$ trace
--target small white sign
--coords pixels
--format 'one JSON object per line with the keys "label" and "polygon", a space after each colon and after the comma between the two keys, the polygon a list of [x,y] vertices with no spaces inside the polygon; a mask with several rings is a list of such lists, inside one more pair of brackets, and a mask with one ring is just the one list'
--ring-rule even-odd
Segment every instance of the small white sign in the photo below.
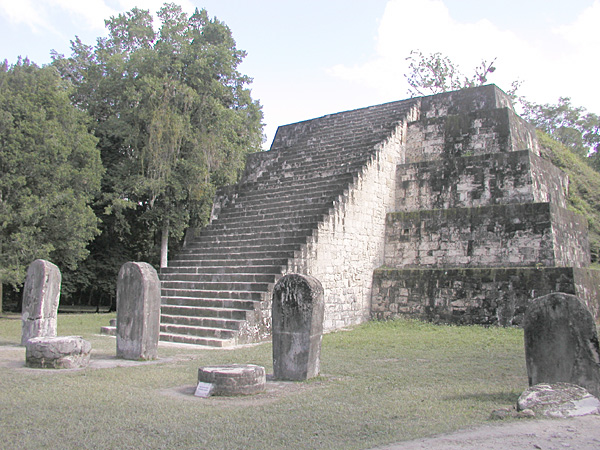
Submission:
{"label": "small white sign", "polygon": [[198,384],[194,395],[198,397],[200,397],[204,398],[209,397],[212,393],[214,386],[214,385],[210,383],[200,382]]}

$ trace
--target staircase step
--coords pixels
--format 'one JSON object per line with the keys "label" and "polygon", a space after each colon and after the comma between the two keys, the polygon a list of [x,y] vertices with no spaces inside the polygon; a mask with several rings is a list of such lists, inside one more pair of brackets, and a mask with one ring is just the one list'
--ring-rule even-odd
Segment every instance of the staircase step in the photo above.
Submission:
{"label": "staircase step", "polygon": [[190,290],[200,292],[220,292],[224,291],[229,292],[248,292],[252,293],[257,292],[265,292],[270,286],[266,283],[247,283],[231,281],[233,282],[207,282],[178,280],[165,280],[162,284],[162,289],[185,290]]}
{"label": "staircase step", "polygon": [[164,273],[161,269],[161,275],[160,277],[163,282],[174,281],[202,282],[209,283],[229,283],[233,282],[246,283],[264,283],[273,284],[276,280],[276,275],[272,274],[241,274],[237,273],[221,274],[212,274],[180,273],[176,272],[170,273]]}
{"label": "staircase step", "polygon": [[[287,190],[298,186],[298,181],[291,178],[271,181],[264,179],[261,181],[247,181],[240,185],[238,193],[240,198],[244,198],[248,195],[254,195],[254,193],[267,191],[274,192]],[[344,173],[330,176],[322,176],[310,178],[305,177],[302,181],[302,186],[309,188],[332,183],[343,183],[347,185],[353,181],[357,175],[351,172]]]}
{"label": "staircase step", "polygon": [[330,207],[314,204],[300,204],[292,210],[289,208],[250,209],[240,208],[227,208],[220,212],[217,218],[212,221],[210,225],[233,220],[245,220],[257,218],[264,219],[291,218],[298,218],[310,216],[322,216],[329,212]]}
{"label": "staircase step", "polygon": [[218,266],[205,266],[183,265],[187,261],[182,261],[182,264],[161,269],[161,273],[166,273],[171,274],[175,273],[198,274],[214,274],[219,275],[240,273],[252,275],[257,274],[281,274],[283,266],[278,266],[262,265],[258,266],[242,265]]}
{"label": "staircase step", "polygon": [[199,317],[214,318],[236,320],[246,320],[249,309],[226,308],[215,306],[205,306],[207,307],[189,305],[163,304],[161,307],[161,314],[174,315],[191,315]]}
{"label": "staircase step", "polygon": [[204,327],[192,326],[176,324],[161,323],[160,327],[160,331],[165,333],[183,335],[196,336],[204,338],[212,338],[229,340],[230,339],[234,339],[237,331],[228,329]]}
{"label": "staircase step", "polygon": [[323,218],[325,213],[292,217],[278,217],[266,218],[261,214],[237,218],[218,219],[212,222],[206,229],[212,232],[230,231],[247,229],[250,223],[253,230],[262,229],[275,229],[302,228],[304,224],[314,224],[320,222]]}
{"label": "staircase step", "polygon": [[179,253],[176,259],[172,261],[200,260],[217,260],[221,261],[252,260],[262,259],[266,258],[270,260],[279,259],[288,259],[294,257],[294,251],[273,251],[275,250],[260,252],[248,252],[232,253],[224,251],[219,251],[219,248],[209,248],[205,249],[197,249],[184,253]]}
{"label": "staircase step", "polygon": [[228,233],[220,235],[216,234],[201,234],[194,239],[195,242],[203,242],[221,244],[228,246],[238,245],[245,242],[249,245],[270,245],[289,244],[296,243],[301,244],[305,242],[305,238],[311,235],[314,230],[307,227],[300,230],[277,231],[267,232],[258,231],[254,233],[250,232],[246,233],[230,234]]}
{"label": "staircase step", "polygon": [[193,259],[176,259],[172,261],[172,267],[187,266],[204,266],[209,267],[228,266],[231,262],[237,265],[248,266],[282,266],[288,263],[288,258],[264,259],[241,259],[229,260],[207,259]]}
{"label": "staircase step", "polygon": [[191,326],[212,328],[216,328],[234,330],[238,330],[245,321],[241,320],[201,317],[186,315],[175,315],[161,314],[161,323],[170,324]]}
{"label": "staircase step", "polygon": [[262,298],[262,292],[244,291],[236,291],[232,290],[230,291],[208,290],[184,289],[179,289],[163,287],[161,289],[161,294],[163,297],[196,299],[211,299],[234,300],[239,300],[260,301]]}
{"label": "staircase step", "polygon": [[284,200],[301,200],[315,198],[324,198],[332,196],[348,188],[349,182],[343,179],[332,182],[320,182],[322,183],[311,182],[310,185],[293,185],[287,186],[279,184],[275,184],[270,187],[264,186],[258,190],[242,192],[236,199],[236,203],[242,202],[247,205],[253,202],[261,201],[276,202]]}
{"label": "staircase step", "polygon": [[252,198],[244,199],[243,202],[238,199],[231,207],[235,209],[240,208],[249,209],[256,208],[267,211],[271,211],[287,207],[287,208],[292,209],[299,205],[325,205],[331,203],[346,190],[341,187],[334,190],[326,191],[319,195],[307,196],[301,192],[293,195],[289,195],[281,196],[274,200],[266,198]]}
{"label": "staircase step", "polygon": [[245,242],[232,243],[235,245],[219,245],[218,247],[212,246],[207,242],[192,241],[187,243],[186,247],[179,252],[185,254],[186,254],[198,251],[210,251],[222,253],[229,253],[234,254],[246,252],[258,252],[263,253],[269,251],[287,251],[292,252],[297,250],[301,247],[296,243],[279,244],[275,246],[271,245],[264,245],[259,242]]}
{"label": "staircase step", "polygon": [[223,348],[231,347],[235,345],[235,339],[222,339],[202,337],[192,335],[161,332],[160,335],[160,340],[169,342],[190,344],[203,346]]}

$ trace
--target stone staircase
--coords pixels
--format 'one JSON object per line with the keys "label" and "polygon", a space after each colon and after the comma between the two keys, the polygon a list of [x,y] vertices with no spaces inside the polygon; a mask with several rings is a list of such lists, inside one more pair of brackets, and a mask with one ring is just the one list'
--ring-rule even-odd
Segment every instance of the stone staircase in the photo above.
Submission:
{"label": "stone staircase", "polygon": [[363,109],[336,114],[279,128],[270,151],[250,155],[244,175],[238,185],[224,189],[218,193],[210,224],[201,230],[191,230],[188,234],[183,249],[169,261],[169,267],[161,269],[162,295],[161,324],[161,340],[219,347],[258,341],[270,336],[270,305],[273,285],[292,261],[301,258],[301,247],[314,238],[315,231],[343,197],[347,197],[365,166],[378,157],[381,142],[387,140],[415,103],[411,99]]}

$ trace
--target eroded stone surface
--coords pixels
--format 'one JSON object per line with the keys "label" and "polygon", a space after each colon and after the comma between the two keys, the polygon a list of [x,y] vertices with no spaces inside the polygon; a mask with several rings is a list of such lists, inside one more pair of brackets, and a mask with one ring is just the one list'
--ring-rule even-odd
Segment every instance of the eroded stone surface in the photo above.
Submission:
{"label": "eroded stone surface", "polygon": [[518,400],[517,406],[519,411],[532,410],[537,414],[552,417],[562,418],[579,416],[600,413],[600,401],[585,389],[579,386],[567,383],[555,383],[553,384],[538,384],[531,387],[522,393]]}
{"label": "eroded stone surface", "polygon": [[542,383],[555,383],[559,382],[575,384],[586,389],[593,395],[600,396],[600,350],[595,322],[588,308],[576,296],[560,293],[554,293],[539,298],[532,302],[525,315],[524,324],[524,336],[527,367],[530,386]]}
{"label": "eroded stone surface", "polygon": [[320,356],[323,328],[324,303],[323,298],[323,289],[320,282],[315,278],[310,276],[297,274],[290,274],[281,278],[274,287],[272,312],[273,334],[273,356],[274,378],[284,380],[304,380],[318,376],[320,368]]}
{"label": "eroded stone surface", "polygon": [[250,364],[229,364],[231,365],[208,366],[199,368],[198,373],[198,382],[211,383],[214,387],[211,395],[221,396],[250,395],[265,391],[266,385],[266,375],[264,367]]}
{"label": "eroded stone surface", "polygon": [[78,336],[64,336],[60,337],[38,337],[29,339],[26,343],[26,366],[33,368],[69,369],[85,367],[89,364],[91,349],[91,343]]}
{"label": "eroded stone surface", "polygon": [[56,337],[57,323],[57,315],[61,285],[61,274],[57,266],[45,260],[38,259],[31,263],[28,269],[25,284],[23,289],[22,312],[22,334],[21,345],[25,345],[30,338],[41,337]]}
{"label": "eroded stone surface", "polygon": [[142,262],[128,262],[121,267],[117,283],[117,328],[116,333],[117,357],[134,360],[148,360],[157,358],[158,344],[160,329],[160,310],[161,298],[160,283],[157,272],[150,264]]}

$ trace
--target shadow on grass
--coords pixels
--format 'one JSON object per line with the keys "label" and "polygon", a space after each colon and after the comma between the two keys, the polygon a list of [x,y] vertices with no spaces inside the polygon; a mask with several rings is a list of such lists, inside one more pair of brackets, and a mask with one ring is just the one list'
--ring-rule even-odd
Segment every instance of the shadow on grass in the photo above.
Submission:
{"label": "shadow on grass", "polygon": [[499,403],[516,404],[520,394],[512,392],[499,392],[495,393],[477,393],[448,396],[445,397],[444,400],[449,401],[459,401],[463,400],[470,401],[474,400],[478,402],[493,403]]}

